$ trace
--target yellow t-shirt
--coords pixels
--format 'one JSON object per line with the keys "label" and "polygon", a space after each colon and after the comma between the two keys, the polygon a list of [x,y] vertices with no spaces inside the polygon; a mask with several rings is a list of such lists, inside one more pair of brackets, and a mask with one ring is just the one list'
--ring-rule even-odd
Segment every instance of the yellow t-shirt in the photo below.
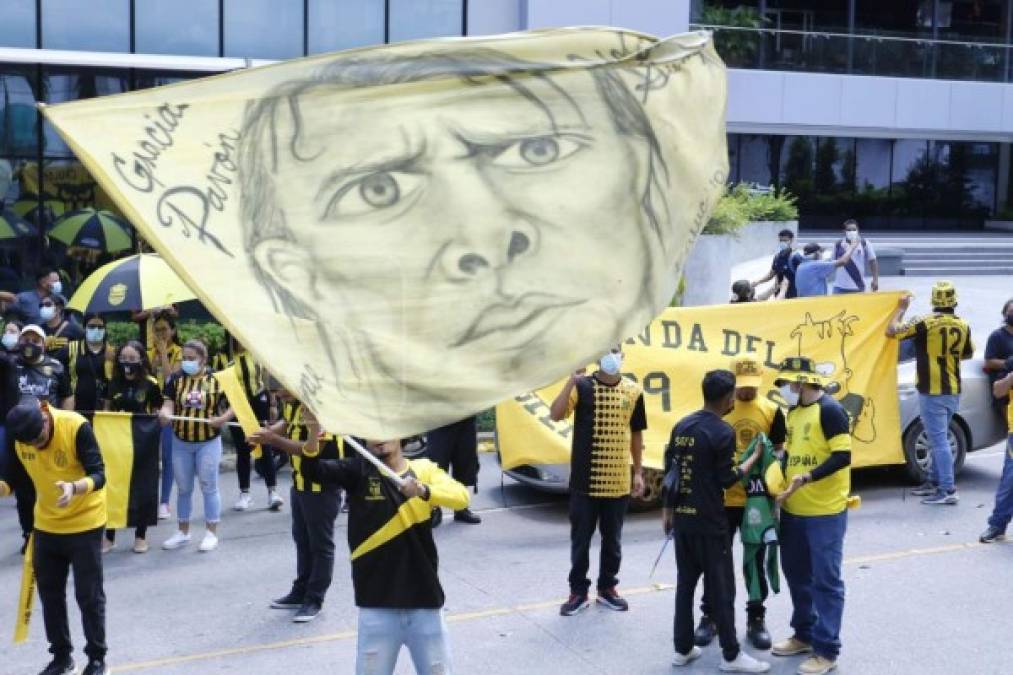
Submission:
{"label": "yellow t-shirt", "polygon": [[90,426],[82,432],[82,427],[88,424],[86,419],[78,413],[46,407],[53,420],[53,435],[48,445],[40,449],[28,444],[15,441],[15,451],[35,487],[37,495],[34,510],[35,529],[54,534],[71,534],[88,531],[104,526],[106,522],[106,491],[100,487],[97,491],[90,479],[87,494],[74,496],[66,508],[56,506],[60,494],[55,485],[56,481],[73,482],[86,477],[87,473],[79,456],[79,431],[86,444],[94,444],[93,451],[98,452]]}
{"label": "yellow t-shirt", "polygon": [[[764,432],[775,446],[783,443],[786,437],[784,417],[777,404],[765,398],[758,397],[751,401],[745,402],[736,399],[733,411],[723,418],[734,429],[736,441],[735,464],[741,463],[743,453],[758,434]],[[738,482],[724,491],[724,505],[731,507],[743,507],[746,503],[746,495],[744,486]]]}
{"label": "yellow t-shirt", "polygon": [[[819,400],[809,405],[800,405],[790,410],[787,415],[787,439],[786,443],[787,461],[786,481],[790,482],[794,476],[810,472],[829,458],[832,452],[850,450],[851,446],[848,416],[840,404],[829,395],[823,395]],[[801,487],[786,500],[783,508],[792,515],[805,516],[835,515],[845,510],[850,489],[850,465],[820,480],[816,480]]]}

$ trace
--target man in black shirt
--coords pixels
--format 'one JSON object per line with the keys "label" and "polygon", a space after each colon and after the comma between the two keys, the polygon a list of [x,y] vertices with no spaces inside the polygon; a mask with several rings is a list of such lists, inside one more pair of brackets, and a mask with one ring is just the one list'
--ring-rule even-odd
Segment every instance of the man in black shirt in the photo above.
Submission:
{"label": "man in black shirt", "polygon": [[333,460],[319,459],[321,430],[318,422],[306,408],[302,415],[309,436],[301,451],[303,479],[325,485],[337,485],[345,489],[349,501],[348,542],[351,553],[354,594],[359,611],[356,674],[392,675],[402,645],[407,645],[418,673],[452,673],[446,625],[441,612],[445,598],[438,576],[438,556],[432,534],[431,509],[445,506],[457,511],[469,505],[468,490],[428,459],[405,460],[399,440],[368,442],[368,450],[406,481],[400,489],[371,463],[357,455],[347,459]]}
{"label": "man in black shirt", "polygon": [[724,503],[724,489],[730,487],[747,474],[761,454],[755,453],[738,467],[732,467],[736,446],[734,429],[720,418],[734,410],[736,376],[726,369],[707,372],[702,383],[704,408],[679,421],[672,430],[665,454],[665,472],[674,471],[673,481],[666,477],[665,484],[671,487],[664,495],[663,524],[666,535],[673,535],[678,573],[676,592],[674,632],[675,654],[672,665],[685,666],[703,653],[694,643],[693,600],[699,577],[703,576],[712,618],[716,624],[723,656],[722,670],[728,672],[767,672],[769,664],[755,659],[741,650],[736,636],[733,607],[735,591],[733,562]]}
{"label": "man in black shirt", "polygon": [[770,269],[765,276],[751,283],[753,290],[758,286],[771,280],[775,282],[773,288],[774,294],[779,292],[785,280],[793,281],[794,269],[790,264],[793,251],[794,232],[789,229],[783,229],[778,234],[778,249],[773,258]]}
{"label": "man in black shirt", "polygon": [[571,616],[588,607],[590,542],[596,528],[600,530],[602,542],[597,589],[597,602],[616,611],[628,611],[628,602],[617,593],[618,573],[621,561],[621,531],[630,496],[637,497],[643,493],[642,456],[642,431],[647,427],[642,387],[637,383],[621,375],[622,353],[617,346],[600,359],[598,371],[587,377],[581,370],[572,376],[551,405],[551,418],[558,421],[574,414],[570,480],[571,568],[568,578],[571,595],[559,610],[562,615]]}
{"label": "man in black shirt", "polygon": [[[1002,309],[1003,325],[995,330],[990,334],[986,344],[984,357],[985,361],[984,367],[988,374],[990,383],[993,384],[1010,371],[1010,365],[1013,365],[1009,360],[1013,357],[1013,297],[1004,304]],[[996,410],[1000,412],[1004,412],[1009,400],[1009,396],[1001,398],[993,398]]]}

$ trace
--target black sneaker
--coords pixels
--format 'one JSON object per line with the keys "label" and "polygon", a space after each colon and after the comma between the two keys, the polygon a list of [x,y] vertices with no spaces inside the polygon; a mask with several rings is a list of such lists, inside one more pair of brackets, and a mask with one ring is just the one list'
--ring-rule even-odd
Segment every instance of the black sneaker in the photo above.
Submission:
{"label": "black sneaker", "polygon": [[920,504],[929,505],[956,505],[959,501],[959,497],[955,491],[951,492],[945,492],[939,491],[932,496],[922,499]]}
{"label": "black sneaker", "polygon": [[910,495],[915,496],[925,497],[934,496],[938,491],[938,487],[928,482],[926,482],[911,490]]}
{"label": "black sneaker", "polygon": [[581,595],[571,594],[566,602],[561,605],[560,610],[560,614],[563,616],[572,616],[589,607],[589,603],[587,594]]}
{"label": "black sneaker", "polygon": [[1006,539],[1005,538],[1005,531],[993,526],[988,526],[986,530],[980,535],[979,540],[982,543],[992,543]]}
{"label": "black sneaker", "polygon": [[303,607],[304,603],[304,598],[300,595],[291,592],[283,597],[271,601],[270,607],[274,609],[299,609]]}
{"label": "black sneaker", "polygon": [[701,617],[699,624],[694,633],[694,644],[701,647],[709,645],[714,639],[716,632],[716,623],[706,615]]}
{"label": "black sneaker", "polygon": [[433,509],[431,517],[431,527],[435,528],[439,527],[442,522],[443,516],[442,509],[438,507]]}
{"label": "black sneaker", "polygon": [[466,508],[459,511],[455,511],[454,516],[454,521],[463,522],[469,524],[478,524],[482,522],[481,517]]}
{"label": "black sneaker", "polygon": [[770,635],[765,626],[763,618],[756,618],[747,620],[747,638],[754,647],[759,650],[767,650],[771,648],[772,640]]}
{"label": "black sneaker", "polygon": [[308,601],[302,605],[296,613],[292,620],[296,623],[308,623],[315,619],[320,613],[322,609],[321,605],[312,601]]}
{"label": "black sneaker", "polygon": [[76,667],[73,660],[69,658],[54,658],[49,664],[39,675],[74,675],[76,672]]}
{"label": "black sneaker", "polygon": [[107,675],[111,672],[103,660],[97,659],[91,659],[81,675]]}
{"label": "black sneaker", "polygon": [[615,587],[608,589],[599,589],[596,602],[605,606],[615,611],[628,611],[629,607],[628,602],[619,595]]}

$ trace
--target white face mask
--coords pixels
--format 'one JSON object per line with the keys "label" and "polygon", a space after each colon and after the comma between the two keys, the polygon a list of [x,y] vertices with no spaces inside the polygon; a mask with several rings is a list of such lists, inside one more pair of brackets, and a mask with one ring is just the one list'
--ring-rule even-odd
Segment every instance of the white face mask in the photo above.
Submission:
{"label": "white face mask", "polygon": [[619,373],[622,363],[622,357],[620,353],[610,353],[602,357],[599,362],[600,369],[605,373],[609,375],[615,375]]}
{"label": "white face mask", "polygon": [[856,241],[858,238],[858,230],[848,230],[844,233],[847,241],[852,242]]}
{"label": "white face mask", "polygon": [[49,321],[54,318],[55,314],[55,306],[44,306],[40,307],[39,314],[40,318],[44,321]]}
{"label": "white face mask", "polygon": [[86,330],[86,341],[94,343],[102,342],[105,335],[105,328],[96,328],[88,327]]}
{"label": "white face mask", "polygon": [[19,339],[19,335],[12,333],[4,333],[2,337],[2,346],[8,350],[12,350],[18,345]]}
{"label": "white face mask", "polygon": [[783,241],[779,241],[778,246],[778,251],[782,251],[786,250],[790,247],[790,243],[788,242]]}
{"label": "white face mask", "polygon": [[61,294],[63,289],[61,281],[57,281],[50,284],[50,292],[54,294]]}
{"label": "white face mask", "polygon": [[792,386],[789,382],[780,386],[779,390],[784,401],[790,406],[796,406],[799,401],[799,392],[792,390]]}

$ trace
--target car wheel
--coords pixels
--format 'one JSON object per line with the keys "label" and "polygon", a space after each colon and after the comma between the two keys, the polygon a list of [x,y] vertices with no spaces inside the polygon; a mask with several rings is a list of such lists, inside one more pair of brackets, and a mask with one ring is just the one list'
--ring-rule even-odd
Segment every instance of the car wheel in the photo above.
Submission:
{"label": "car wheel", "polygon": [[658,507],[660,503],[663,475],[663,471],[648,468],[644,468],[643,471],[645,488],[642,496],[638,498],[631,498],[630,505],[630,510],[637,512],[650,510]]}
{"label": "car wheel", "polygon": [[[909,427],[904,437],[905,470],[909,479],[916,483],[922,483],[927,480],[930,455],[928,440],[921,422],[918,418]],[[963,466],[968,447],[967,436],[959,422],[954,418],[950,423],[948,431],[948,438],[954,458],[954,475],[958,474]]]}

